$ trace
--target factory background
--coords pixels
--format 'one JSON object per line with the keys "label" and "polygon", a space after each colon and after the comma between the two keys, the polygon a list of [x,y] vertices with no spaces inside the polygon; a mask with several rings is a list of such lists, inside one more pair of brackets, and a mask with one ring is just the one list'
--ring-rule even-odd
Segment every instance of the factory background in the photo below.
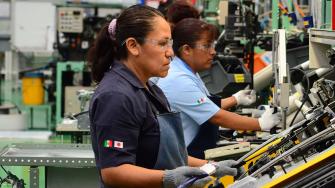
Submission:
{"label": "factory background", "polygon": [[[201,19],[216,26],[219,32],[215,47],[216,53],[211,69],[198,73],[211,94],[227,97],[247,87],[257,92],[257,100],[255,105],[230,109],[242,115],[253,116],[264,106],[270,105],[280,108],[284,118],[277,131],[265,132],[220,130],[221,139],[213,149],[206,152],[206,159],[219,160],[231,158],[245,162],[244,168],[254,184],[257,180],[257,187],[319,187],[330,185],[334,180],[334,164],[335,152],[334,148],[335,98],[335,75],[334,71],[335,55],[335,0],[196,0],[188,2],[198,9],[201,15]],[[91,77],[90,70],[86,60],[88,51],[101,28],[119,15],[122,10],[134,4],[145,4],[162,10],[169,1],[147,0],[88,0],[84,1],[30,0],[0,0],[0,166],[0,187],[32,187],[98,187],[98,177],[91,145],[88,112],[89,103],[96,87]],[[220,180],[225,184],[234,185],[234,181],[228,178]]]}

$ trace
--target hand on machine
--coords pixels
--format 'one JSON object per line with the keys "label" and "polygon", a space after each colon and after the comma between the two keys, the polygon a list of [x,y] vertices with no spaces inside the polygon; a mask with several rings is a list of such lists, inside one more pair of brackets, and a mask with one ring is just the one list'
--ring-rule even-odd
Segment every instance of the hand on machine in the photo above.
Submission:
{"label": "hand on machine", "polygon": [[263,114],[262,114],[260,118],[258,118],[259,124],[262,131],[269,131],[273,128],[280,123],[281,119],[281,113],[279,109],[278,111],[278,107],[274,107],[268,106],[265,110]]}
{"label": "hand on machine", "polygon": [[195,167],[182,166],[172,170],[165,170],[163,178],[163,187],[166,188],[176,188],[174,187],[183,188],[189,187],[194,188],[201,188],[203,187],[213,179],[203,170],[199,168]]}
{"label": "hand on machine", "polygon": [[203,187],[213,179],[209,176],[214,176],[220,178],[225,175],[236,176],[237,172],[237,169],[233,167],[238,163],[233,160],[224,160],[226,161],[214,162],[210,162],[204,165],[199,168],[193,167],[187,167],[185,166],[177,168],[173,170],[166,170],[164,174],[163,181],[163,187],[166,188],[174,187],[183,188],[189,187],[194,188],[199,188]]}
{"label": "hand on machine", "polygon": [[241,90],[231,96],[235,97],[236,101],[237,101],[237,105],[241,105],[246,106],[253,104],[256,100],[256,92],[255,90],[245,89],[246,90]]}
{"label": "hand on machine", "polygon": [[208,163],[211,164],[215,166],[216,167],[216,171],[212,175],[219,178],[227,175],[233,176],[236,176],[237,174],[237,169],[235,167],[238,163],[237,161],[231,160],[223,160],[225,161],[213,162]]}

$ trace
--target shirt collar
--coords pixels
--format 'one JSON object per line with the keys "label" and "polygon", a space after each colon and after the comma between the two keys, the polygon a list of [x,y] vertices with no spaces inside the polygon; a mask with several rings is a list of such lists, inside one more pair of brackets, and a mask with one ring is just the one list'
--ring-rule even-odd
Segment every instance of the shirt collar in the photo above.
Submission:
{"label": "shirt collar", "polygon": [[183,60],[176,56],[173,59],[173,63],[174,61],[176,65],[185,72],[191,75],[195,76],[197,74],[195,73],[194,73],[190,66]]}
{"label": "shirt collar", "polygon": [[199,74],[198,73],[194,73],[189,65],[181,59],[179,57],[175,56],[173,60],[175,66],[176,66],[181,70],[187,74],[191,76],[196,80],[197,80],[197,83],[203,92],[208,96],[211,94],[209,92],[202,80]]}
{"label": "shirt collar", "polygon": [[120,75],[122,77],[126,80],[132,85],[135,87],[143,89],[144,87],[140,81],[134,73],[127,67],[122,63],[118,61],[115,61],[113,67],[112,65],[111,71],[113,71]]}

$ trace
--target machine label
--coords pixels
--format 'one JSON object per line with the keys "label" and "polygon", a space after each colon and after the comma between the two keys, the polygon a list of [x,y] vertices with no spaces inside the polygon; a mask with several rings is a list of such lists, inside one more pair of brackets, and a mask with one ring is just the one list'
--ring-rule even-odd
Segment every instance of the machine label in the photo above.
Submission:
{"label": "machine label", "polygon": [[236,83],[241,83],[245,82],[245,79],[243,74],[234,74],[234,78]]}

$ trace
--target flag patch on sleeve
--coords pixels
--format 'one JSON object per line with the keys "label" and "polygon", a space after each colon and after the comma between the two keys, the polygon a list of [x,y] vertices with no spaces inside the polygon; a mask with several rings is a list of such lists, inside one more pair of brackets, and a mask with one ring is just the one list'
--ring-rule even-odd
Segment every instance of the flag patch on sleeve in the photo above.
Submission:
{"label": "flag patch on sleeve", "polygon": [[202,97],[204,98],[201,98],[197,100],[197,104],[201,104],[205,102],[206,102],[206,97]]}
{"label": "flag patch on sleeve", "polygon": [[123,142],[119,141],[114,141],[114,146],[115,148],[119,148],[122,149],[123,147]]}
{"label": "flag patch on sleeve", "polygon": [[103,147],[108,148],[117,148],[122,149],[124,147],[124,143],[121,141],[105,140],[103,144]]}
{"label": "flag patch on sleeve", "polygon": [[107,148],[112,148],[113,146],[113,141],[111,140],[105,140],[103,144],[104,147]]}

